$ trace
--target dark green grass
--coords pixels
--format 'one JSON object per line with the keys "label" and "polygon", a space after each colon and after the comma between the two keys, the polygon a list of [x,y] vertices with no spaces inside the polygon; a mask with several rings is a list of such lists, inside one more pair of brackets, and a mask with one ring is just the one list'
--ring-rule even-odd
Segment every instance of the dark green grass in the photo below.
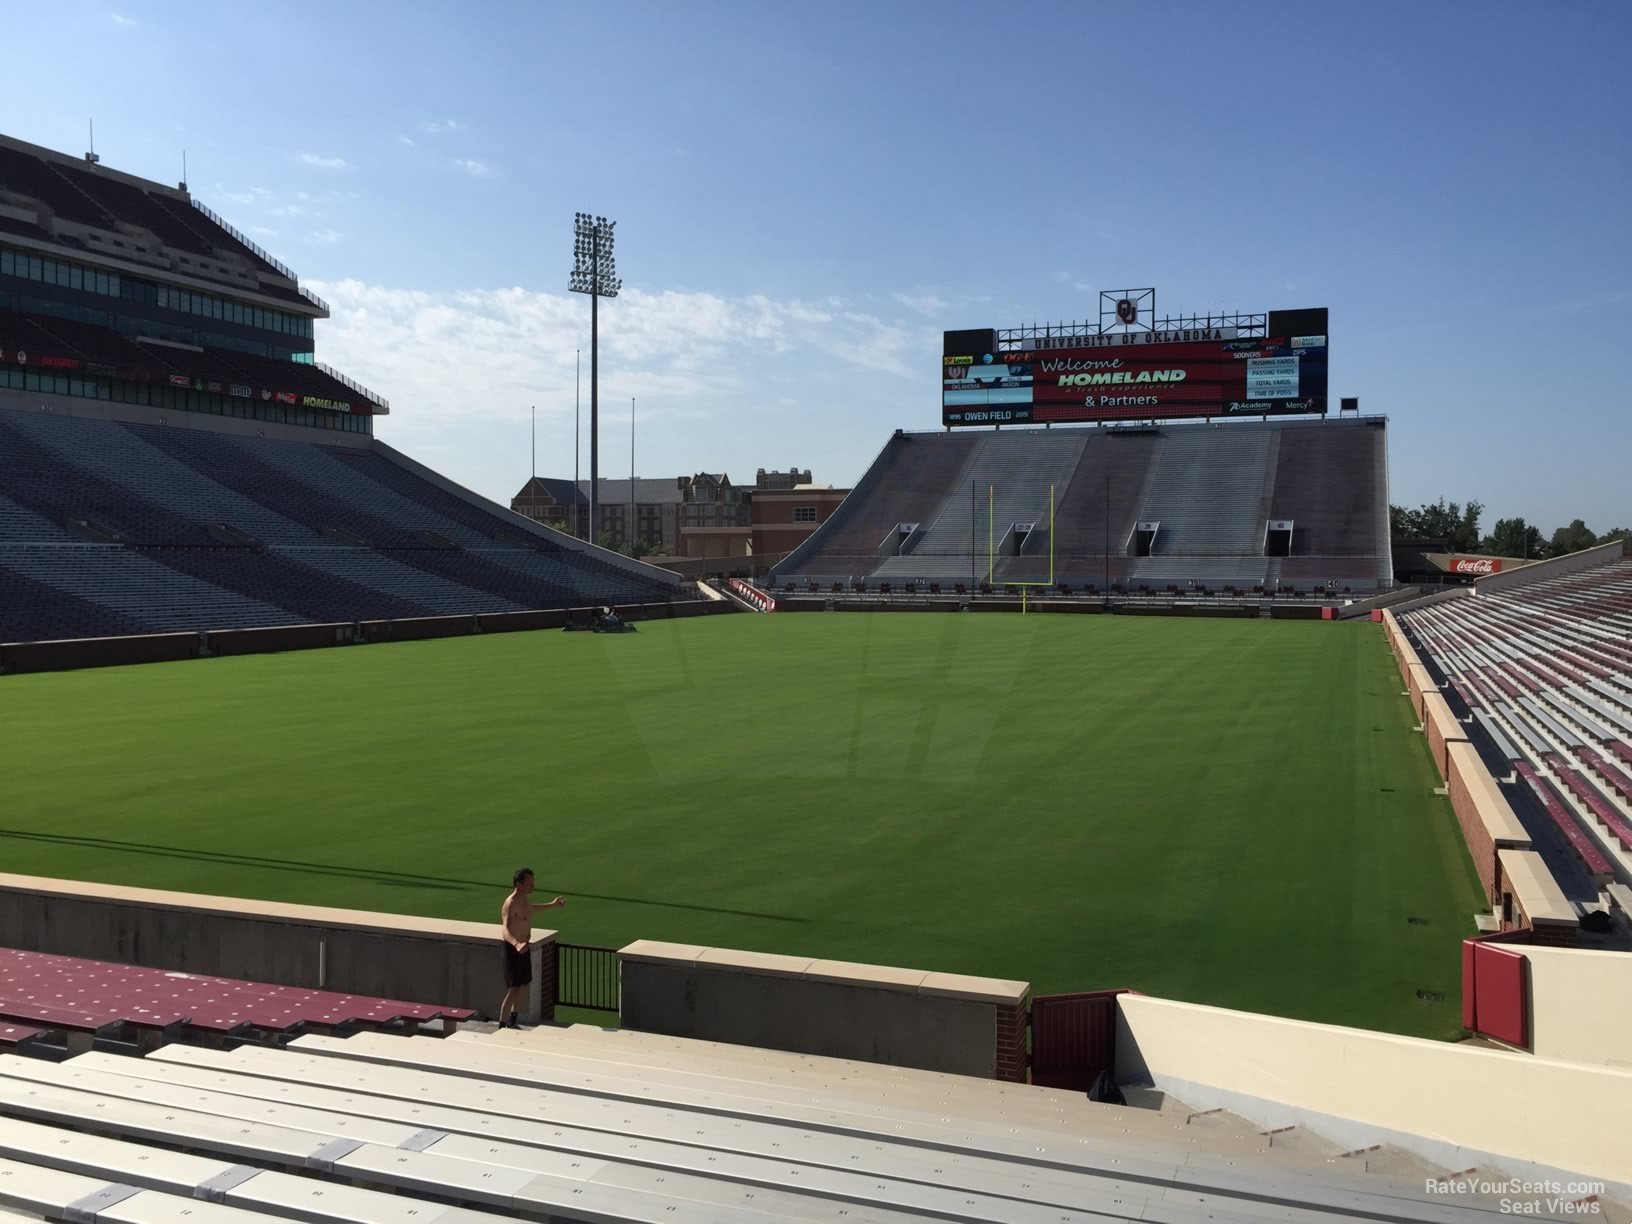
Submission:
{"label": "dark green grass", "polygon": [[534,865],[542,888],[571,898],[558,923],[571,941],[612,944],[643,937],[1027,979],[1039,993],[1124,986],[1176,998],[1435,1037],[1458,1031],[1459,938],[1470,933],[1479,887],[1375,625],[1115,617],[808,614],[655,622],[626,637],[546,632],[0,679],[0,870],[494,921],[512,868]]}

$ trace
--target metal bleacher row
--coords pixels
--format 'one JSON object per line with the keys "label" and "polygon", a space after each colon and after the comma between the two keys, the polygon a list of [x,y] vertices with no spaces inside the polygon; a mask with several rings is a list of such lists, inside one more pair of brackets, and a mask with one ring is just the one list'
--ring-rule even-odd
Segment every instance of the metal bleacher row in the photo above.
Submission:
{"label": "metal bleacher row", "polygon": [[[772,572],[772,584],[953,582],[986,577],[989,549],[996,553],[992,582],[1035,582],[1049,578],[1049,534],[1036,530],[1019,545],[1003,546],[1015,523],[1048,524],[1051,488],[1054,496],[1054,579],[1076,586],[1098,582],[1163,589],[1178,584],[1249,590],[1292,586],[1371,590],[1390,581],[1384,428],[1381,420],[1164,425],[1139,428],[897,433],[837,513]],[[1289,556],[1268,556],[1266,531],[1269,520],[1293,521]],[[1159,523],[1147,555],[1137,556],[1135,525]]]}
{"label": "metal bleacher row", "polygon": [[1632,560],[1624,559],[1502,590],[1417,608],[1399,615],[1402,626],[1422,652],[1445,676],[1454,710],[1472,719],[1542,817],[1597,887],[1632,881]]}
{"label": "metal bleacher row", "polygon": [[539,530],[501,509],[465,499],[379,450],[133,423],[0,410],[0,641],[384,619],[665,600],[675,597],[681,585],[668,574]]}
{"label": "metal bleacher row", "polygon": [[315,990],[283,987],[206,975],[182,973],[0,947],[0,1021],[19,1031],[0,1035],[0,1048],[21,1045],[56,1045],[68,1050],[85,1050],[98,1041],[150,1044],[184,1035],[268,1039],[289,1037],[315,1027],[333,1031],[439,1024],[444,1029],[473,1015],[469,1010]]}
{"label": "metal bleacher row", "polygon": [[507,1218],[755,1224],[775,1220],[1004,1222],[1050,1224],[1129,1219],[1168,1221],[1488,1220],[1500,1214],[1495,1202],[1478,1193],[1436,1197],[1424,1188],[1422,1162],[1393,1161],[1377,1146],[1347,1153],[1307,1135],[1303,1144],[1166,1102],[1160,1109],[1099,1105],[1075,1093],[885,1066],[576,1025],[438,1037],[362,1029],[346,1037],[315,1031],[272,1042],[201,1037],[149,1046],[141,1056],[104,1047],[61,1059],[0,1054],[0,1217],[219,1224],[269,1218],[402,1224]]}

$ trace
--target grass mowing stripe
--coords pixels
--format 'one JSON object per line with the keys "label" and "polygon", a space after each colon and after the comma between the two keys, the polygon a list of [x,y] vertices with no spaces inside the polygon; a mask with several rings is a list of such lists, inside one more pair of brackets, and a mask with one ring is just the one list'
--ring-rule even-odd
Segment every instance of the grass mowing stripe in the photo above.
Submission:
{"label": "grass mowing stripe", "polygon": [[646,937],[1028,979],[1039,992],[1124,985],[1171,997],[1432,1036],[1458,1033],[1459,938],[1472,932],[1480,892],[1377,630],[1370,624],[1035,616],[808,614],[647,623],[629,637],[527,633],[0,679],[0,861],[8,871],[485,920],[493,918],[511,869],[525,862],[571,903],[560,919],[569,940],[609,944]]}

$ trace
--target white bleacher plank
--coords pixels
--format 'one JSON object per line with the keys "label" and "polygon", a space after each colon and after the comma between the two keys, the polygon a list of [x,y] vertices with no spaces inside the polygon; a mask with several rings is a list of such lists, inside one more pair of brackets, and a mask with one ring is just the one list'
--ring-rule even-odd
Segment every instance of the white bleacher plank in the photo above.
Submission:
{"label": "white bleacher plank", "polygon": [[[588,1098],[388,1067],[247,1048],[231,1054],[169,1046],[171,1052],[220,1060],[272,1054],[272,1059],[254,1058],[249,1067],[292,1077],[280,1090],[330,1106],[340,1096],[349,1108],[430,1122],[455,1132],[600,1154],[622,1147],[629,1159],[659,1167],[693,1168],[696,1146],[706,1144],[712,1151],[860,1172],[878,1177],[973,1188],[1017,1198],[1045,1201],[1058,1194],[1067,1203],[1092,1188],[1079,1174],[1063,1170],[1026,1170],[996,1158],[921,1150],[898,1135],[887,1145],[821,1130],[803,1131],[770,1121],[737,1121],[722,1127],[663,1106]],[[1183,1152],[1158,1165],[1152,1148],[1101,1144],[1095,1152],[1106,1159],[1146,1157],[1149,1172],[1156,1177],[1183,1159]],[[237,1090],[265,1094],[273,1089],[254,1077],[225,1075],[216,1080],[224,1087],[234,1079],[244,1080]],[[178,1071],[204,1070],[184,1064]],[[534,1121],[542,1112],[550,1121]]]}
{"label": "white bleacher plank", "polygon": [[338,1224],[480,1224],[500,1217],[312,1179],[11,1118],[0,1118],[0,1157],[127,1185],[263,1211],[280,1217]]}
{"label": "white bleacher plank", "polygon": [[1584,742],[1579,735],[1564,725],[1545,708],[1539,700],[1531,696],[1521,699],[1520,706],[1529,718],[1540,724],[1561,743],[1570,749],[1582,746]]}
{"label": "white bleacher plank", "polygon": [[[769,1189],[784,1186],[886,1207],[896,1203],[920,1211],[956,1206],[934,1187],[956,1184],[978,1192],[1067,1206],[1107,1192],[1102,1182],[1078,1174],[1020,1171],[991,1162],[991,1169],[939,1155],[886,1152],[875,1145],[850,1144],[811,1164],[812,1149],[839,1147],[831,1137],[791,1135],[781,1130],[763,1142],[758,1154],[720,1149],[708,1156],[707,1173]],[[600,1124],[614,1128],[601,1132],[570,1127],[571,1103],[550,1109],[550,1123],[514,1115],[536,1113],[536,1097],[514,1094],[489,1106],[502,1112],[487,1114],[446,1106],[432,1108],[419,1092],[413,1120],[454,1132],[427,1150],[478,1160],[506,1160],[524,1167],[539,1167],[524,1145],[537,1145],[567,1152],[648,1166],[659,1173],[684,1174],[698,1169],[698,1137],[694,1125],[672,1125],[669,1130],[690,1142],[637,1138],[643,1120],[630,1116],[642,1107],[621,1107]],[[303,1076],[295,1095],[326,1105],[345,1099],[354,1108],[379,1114],[401,1115],[407,1102],[315,1087]],[[243,1079],[238,1090],[271,1097],[291,1087],[255,1077],[216,1077]],[[161,1063],[154,1070],[196,1075],[200,1068]],[[113,1055],[87,1055],[111,1064],[132,1064],[135,1060]],[[982,1208],[994,1220],[1008,1218],[996,1205]],[[849,1158],[865,1154],[870,1161],[860,1172]],[[789,1161],[807,1161],[800,1172],[790,1176]],[[376,1074],[382,1080],[399,1073],[381,1067]],[[494,1141],[514,1140],[505,1148]]]}
{"label": "white bleacher plank", "polygon": [[[0,1076],[66,1089],[117,1095],[122,1098],[307,1132],[316,1137],[345,1138],[392,1147],[405,1145],[421,1128],[391,1122],[312,1110],[294,1112],[279,1103],[239,1101],[231,1113],[216,1108],[209,1092],[155,1080],[120,1077],[110,1083],[107,1071],[93,1069],[75,1058],[59,1064],[30,1058],[0,1062]],[[143,1065],[138,1060],[130,1060],[136,1069]]]}
{"label": "white bleacher plank", "polygon": [[[457,1198],[460,1186],[486,1186],[496,1194],[514,1183],[517,1171],[418,1152],[364,1144],[319,1165],[312,1163],[326,1144],[321,1137],[264,1124],[236,1125],[210,1115],[129,1101],[103,1099],[89,1093],[20,1083],[0,1097],[0,1112],[23,1112],[67,1125],[80,1125],[117,1133],[142,1134],[217,1154],[229,1149],[235,1155],[251,1144],[262,1162],[292,1168],[310,1167],[331,1175],[356,1176],[367,1173],[370,1181],[405,1190],[431,1185],[444,1198]],[[536,1216],[562,1215],[600,1221],[676,1220],[677,1194],[658,1200],[635,1191],[599,1186],[586,1198],[582,1181],[523,1171],[523,1184],[504,1206]],[[780,1217],[773,1211],[730,1210],[711,1205],[707,1216],[689,1210],[684,1217],[696,1221],[712,1219],[722,1224],[760,1224]],[[588,1200],[597,1204],[594,1215],[578,1210]],[[54,1177],[76,1176],[42,1171]]]}
{"label": "white bleacher plank", "polygon": [[1539,755],[1557,750],[1552,746],[1518,712],[1510,702],[1497,702],[1496,709],[1505,719],[1507,723],[1526,743],[1529,749]]}
{"label": "white bleacher plank", "polygon": [[92,1093],[45,1084],[9,1080],[14,1064],[37,1060],[0,1059],[0,1069],[9,1073],[5,1092],[0,1095],[0,1114],[62,1125],[78,1125],[133,1140],[163,1143],[179,1141],[183,1124],[188,1128],[184,1136],[188,1147],[241,1161],[273,1161],[284,1166],[303,1167],[328,1141],[323,1136],[262,1124],[240,1123],[234,1120],[140,1102],[101,1097]]}
{"label": "white bleacher plank", "polygon": [[0,1205],[38,1215],[60,1218],[71,1204],[83,1200],[108,1184],[107,1179],[43,1168],[8,1158],[0,1158]]}
{"label": "white bleacher plank", "polygon": [[1576,726],[1581,727],[1590,738],[1599,742],[1617,738],[1605,726],[1579,708],[1572,705],[1555,690],[1547,690],[1542,693],[1542,699],[1560,716],[1571,720]]}
{"label": "white bleacher plank", "polygon": [[463,1044],[456,1049],[443,1042],[433,1051],[426,1042],[374,1043],[363,1033],[356,1041],[313,1036],[298,1038],[287,1049],[329,1057],[393,1065],[531,1087],[544,1087],[624,1102],[659,1102],[739,1120],[768,1120],[866,1134],[891,1133],[904,1123],[930,1128],[964,1150],[983,1151],[983,1145],[1002,1145],[1012,1152],[1060,1153],[1065,1161],[1087,1139],[1035,1125],[1026,1126],[922,1109],[894,1108],[848,1101],[829,1102],[816,1095],[737,1082],[697,1086],[669,1084],[656,1077],[542,1053],[499,1055]]}
{"label": "white bleacher plank", "polygon": [[95,1214],[98,1224],[215,1224],[264,1224],[279,1218],[263,1212],[221,1204],[216,1204],[150,1190],[143,1190]]}
{"label": "white bleacher plank", "polygon": [[1609,682],[1594,676],[1587,682],[1588,687],[1618,710],[1632,713],[1632,693],[1618,688]]}
{"label": "white bleacher plank", "polygon": [[985,1116],[1017,1121],[1031,1118],[1053,1126],[1080,1114],[1102,1114],[1114,1108],[1088,1101],[1084,1093],[1067,1094],[1042,1088],[926,1072],[913,1076],[900,1074],[900,1068],[830,1059],[818,1060],[778,1051],[768,1058],[739,1057],[708,1049],[674,1048],[564,1036],[569,1030],[543,1028],[485,1035],[468,1034],[472,1045],[568,1055],[612,1067],[688,1072],[720,1082],[739,1081],[796,1088],[873,1102],[920,1103],[944,1112],[963,1107],[980,1110]]}
{"label": "white bleacher plank", "polygon": [[[493,1141],[473,1140],[453,1156],[436,1151],[440,1141],[420,1151],[375,1142],[327,1154],[334,1169],[392,1173],[394,1185],[414,1191],[449,1195],[496,1211],[524,1205],[530,1212],[548,1204],[521,1200],[522,1188],[534,1184],[559,1196],[564,1186],[593,1179],[608,1167],[605,1161],[510,1143],[493,1152]],[[94,1100],[101,1093],[123,1093],[118,1102],[135,1109],[171,1110],[163,1099],[184,1095],[190,1106],[185,1115],[178,1108],[167,1115],[173,1120],[184,1115],[192,1127],[201,1118],[265,1117],[267,1121],[253,1125],[299,1131],[309,1127],[328,1126],[341,1115],[229,1094],[195,1090],[80,1068],[74,1078],[75,1090]],[[668,1200],[715,1201],[718,1196],[710,1181],[694,1172],[671,1172],[663,1190],[646,1192]],[[795,1193],[780,1191],[774,1181],[756,1190],[763,1209],[795,1218],[812,1218],[810,1208]],[[367,1128],[353,1125],[310,1133],[316,1144],[305,1160],[318,1159],[336,1130],[354,1133]],[[73,1064],[69,1063],[8,1068],[41,1079]],[[426,1128],[392,1125],[392,1130],[406,1137]],[[899,1219],[895,1211],[873,1212],[874,1219]],[[490,1153],[481,1158],[474,1145],[487,1142]],[[372,1121],[350,1117],[351,1123]]]}
{"label": "white bleacher plank", "polygon": [[[912,1111],[846,1112],[819,1103],[803,1106],[685,1088],[659,1089],[642,1081],[555,1070],[548,1059],[535,1057],[525,1061],[471,1058],[468,1045],[456,1051],[446,1042],[433,1043],[386,1037],[383,1045],[368,1033],[349,1039],[302,1037],[289,1047],[323,1051],[325,1056],[386,1065],[404,1065],[435,1072],[446,1070],[475,1079],[535,1088],[547,1085],[611,1097],[621,1105],[642,1100],[714,1114],[739,1121],[771,1119],[887,1140],[920,1142],[966,1154],[992,1155],[1020,1163],[1105,1173],[1105,1140],[1015,1126],[982,1127],[965,1117],[933,1119]],[[1118,1176],[1167,1180],[1166,1164],[1138,1157],[1142,1144],[1113,1161]],[[1465,1219],[1455,1212],[1419,1218]],[[1435,1213],[1436,1205],[1416,1203],[1424,1212]]]}
{"label": "white bleacher plank", "polygon": [[0,1117],[0,1157],[145,1188],[191,1193],[193,1188],[232,1169],[236,1163],[134,1144],[15,1118]]}
{"label": "white bleacher plank", "polygon": [[233,1189],[226,1200],[231,1204],[264,1210],[279,1217],[338,1224],[496,1224],[505,1214],[423,1201],[416,1198],[275,1171],[266,1171]]}
{"label": "white bleacher plank", "polygon": [[1604,702],[1598,694],[1578,685],[1573,685],[1565,690],[1573,699],[1580,701],[1583,705],[1620,729],[1622,736],[1632,736],[1632,715],[1622,711]]}

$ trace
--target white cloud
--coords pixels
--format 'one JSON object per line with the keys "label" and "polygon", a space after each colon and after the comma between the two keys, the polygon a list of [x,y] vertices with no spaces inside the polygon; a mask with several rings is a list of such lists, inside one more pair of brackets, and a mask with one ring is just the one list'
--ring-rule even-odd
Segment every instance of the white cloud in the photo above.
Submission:
{"label": "white cloud", "polygon": [[117,12],[109,13],[110,19],[116,24],[127,27],[133,26],[137,24],[136,20],[126,15]]}
{"label": "white cloud", "polygon": [[472,177],[482,178],[493,177],[497,174],[497,170],[489,163],[476,159],[455,159],[454,165]]}
{"label": "white cloud", "polygon": [[[759,397],[766,382],[784,374],[806,391],[811,411],[826,411],[834,386],[862,374],[920,381],[934,362],[940,337],[914,324],[910,329],[865,312],[760,296],[728,298],[711,293],[628,289],[601,311],[602,396],[623,399],[636,394],[664,415],[706,417],[724,397]],[[394,288],[346,280],[308,284],[333,306],[333,318],[321,325],[321,358],[392,399],[394,412],[421,420],[460,418],[505,421],[535,402],[542,417],[559,404],[572,411],[574,349],[587,347],[587,304],[581,296],[516,288],[439,292]],[[812,387],[806,370],[814,362],[824,385]]]}
{"label": "white cloud", "polygon": [[259,225],[249,225],[244,227],[246,232],[263,237],[276,237],[278,232],[271,228]]}
{"label": "white cloud", "polygon": [[1071,281],[1072,277],[1071,273],[1062,269],[1054,272],[1052,278],[1059,283],[1067,283]]}
{"label": "white cloud", "polygon": [[326,169],[346,169],[349,165],[343,158],[336,156],[323,156],[309,152],[302,152],[297,155],[299,161],[308,166]]}
{"label": "white cloud", "polygon": [[465,125],[451,118],[439,121],[425,121],[420,123],[419,130],[424,133],[431,135],[439,135],[462,131]]}
{"label": "white cloud", "polygon": [[320,244],[329,245],[336,243],[341,239],[342,235],[330,227],[319,231],[314,231],[310,236],[312,241]]}
{"label": "white cloud", "polygon": [[416,142],[410,137],[406,135],[398,135],[398,142],[402,145],[408,147],[416,147]]}
{"label": "white cloud", "polygon": [[917,289],[907,293],[897,292],[890,294],[894,300],[921,314],[928,316],[942,315],[953,307],[953,302],[931,290]]}

